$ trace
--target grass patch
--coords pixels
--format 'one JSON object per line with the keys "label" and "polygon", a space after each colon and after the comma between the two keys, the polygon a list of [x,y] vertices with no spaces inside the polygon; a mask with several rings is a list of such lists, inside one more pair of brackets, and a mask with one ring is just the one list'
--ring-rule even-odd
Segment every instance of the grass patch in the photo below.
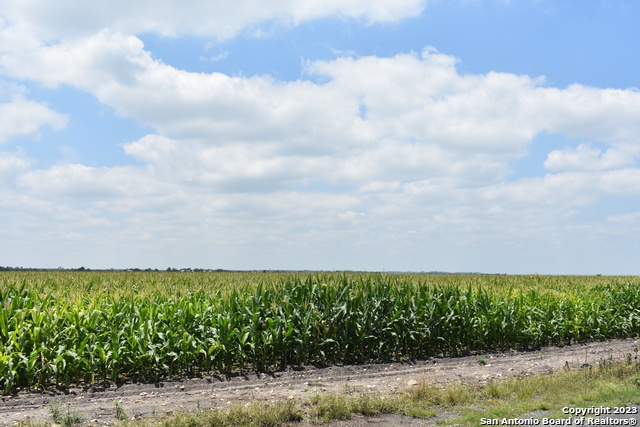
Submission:
{"label": "grass patch", "polygon": [[59,403],[52,403],[49,408],[53,422],[62,426],[66,427],[70,427],[74,426],[78,424],[82,421],[83,416],[80,412],[73,410],[67,405],[63,405]]}
{"label": "grass patch", "polygon": [[564,406],[580,407],[597,406],[613,407],[640,403],[640,363],[613,363],[609,361],[601,361],[597,366],[574,371],[564,371],[549,375],[542,375],[498,381],[479,387],[471,387],[472,395],[466,404],[454,405],[457,416],[442,424],[467,425],[478,425],[480,418],[517,418],[538,411],[549,411],[546,417],[553,418],[568,417],[561,412]]}
{"label": "grass patch", "polygon": [[123,421],[127,419],[128,417],[124,408],[121,402],[117,400],[114,400],[115,414],[115,418],[118,420]]}
{"label": "grass patch", "polygon": [[207,426],[216,427],[274,427],[289,423],[302,421],[304,417],[302,409],[298,402],[292,401],[264,402],[254,402],[247,404],[237,404],[225,409],[203,410],[192,412],[180,412],[158,419],[142,420],[127,424],[136,426],[147,425],[171,427],[187,426],[192,427],[203,427]]}
{"label": "grass patch", "polygon": [[186,426],[212,426],[231,427],[240,426],[273,427],[301,421],[320,422],[349,419],[356,415],[397,414],[420,418],[442,417],[436,422],[441,425],[479,425],[481,418],[517,418],[540,411],[546,411],[544,417],[555,418],[567,417],[561,411],[564,406],[578,407],[597,406],[613,407],[640,403],[640,364],[636,358],[622,363],[603,361],[590,368],[560,371],[554,374],[515,378],[496,381],[484,385],[470,384],[452,384],[444,388],[424,382],[392,395],[382,395],[378,393],[361,393],[351,388],[343,393],[314,395],[307,401],[300,403],[293,400],[265,403],[255,402],[222,409],[175,413],[161,418],[125,422],[128,425],[160,425],[169,427]]}
{"label": "grass patch", "polygon": [[382,413],[391,413],[396,412],[397,404],[394,398],[389,398],[378,393],[352,393],[350,394],[321,394],[312,396],[307,404],[309,417],[312,421],[319,421],[342,420],[350,418],[357,414],[361,415],[370,416]]}

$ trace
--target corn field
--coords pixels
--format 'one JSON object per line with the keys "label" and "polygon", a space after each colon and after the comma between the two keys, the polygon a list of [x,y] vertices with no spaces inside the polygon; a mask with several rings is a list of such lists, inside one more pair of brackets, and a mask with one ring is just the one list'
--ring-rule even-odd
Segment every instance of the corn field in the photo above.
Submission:
{"label": "corn field", "polygon": [[524,349],[638,335],[640,331],[640,288],[636,277],[616,277],[348,274],[220,273],[33,272],[1,272],[0,277],[0,389],[7,393],[29,388],[132,381],[152,381],[214,373],[283,369],[290,366],[370,363],[467,354],[489,350]]}

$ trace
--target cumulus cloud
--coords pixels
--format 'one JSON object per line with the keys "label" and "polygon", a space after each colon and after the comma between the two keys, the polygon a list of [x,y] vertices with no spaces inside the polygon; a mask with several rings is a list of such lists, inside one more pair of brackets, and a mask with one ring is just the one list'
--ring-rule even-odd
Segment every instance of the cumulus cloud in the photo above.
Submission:
{"label": "cumulus cloud", "polygon": [[547,159],[544,163],[546,169],[556,172],[584,170],[607,170],[624,168],[635,164],[635,159],[632,154],[616,148],[610,148],[603,152],[601,149],[592,144],[587,143],[578,145],[576,148],[565,148],[561,150],[554,150],[549,153]]}
{"label": "cumulus cloud", "polygon": [[91,167],[80,164],[61,164],[45,169],[28,171],[20,175],[16,180],[16,184],[28,194],[34,197],[55,201],[60,201],[77,203],[115,211],[133,211],[151,208],[162,209],[165,205],[166,198],[174,196],[180,192],[176,185],[170,182],[164,182],[156,176],[147,168],[140,168],[135,166]]}
{"label": "cumulus cloud", "polygon": [[66,116],[50,109],[45,103],[29,100],[22,95],[15,95],[11,97],[11,101],[6,103],[0,103],[0,143],[4,143],[14,137],[21,136],[30,135],[38,137],[42,127],[48,126],[54,129],[59,130],[66,126],[67,118]]}
{"label": "cumulus cloud", "polygon": [[13,152],[0,152],[0,182],[6,186],[13,185],[15,179],[29,167],[34,163],[34,159],[28,157],[23,150],[18,150]]}
{"label": "cumulus cloud", "polygon": [[153,32],[166,36],[189,34],[207,36],[222,40],[230,38],[247,29],[254,28],[265,22],[276,22],[282,25],[295,25],[301,22],[333,15],[349,18],[363,19],[367,22],[394,22],[407,17],[418,15],[425,7],[425,0],[397,0],[393,2],[382,0],[308,0],[304,1],[282,0],[267,2],[257,2],[249,0],[220,0],[212,2],[205,0],[190,0],[181,2],[141,0],[130,1],[118,0],[97,0],[89,3],[78,0],[61,0],[53,4],[43,0],[27,0],[18,2],[3,0],[0,5],[7,20],[18,23],[27,31],[46,40],[66,39],[87,36],[107,28],[126,33],[136,34]]}
{"label": "cumulus cloud", "polygon": [[561,133],[572,138],[580,138],[621,144],[628,143],[637,145],[640,132],[640,123],[637,119],[637,115],[640,108],[640,92],[636,89],[603,89],[574,84],[565,89],[549,88],[545,89],[542,101],[548,110],[546,127],[547,131]]}
{"label": "cumulus cloud", "polygon": [[309,72],[326,76],[333,80],[327,86],[336,87],[360,100],[367,107],[367,118],[374,123],[379,134],[405,140],[432,141],[452,149],[468,152],[483,151],[519,153],[537,131],[534,124],[525,123],[526,115],[526,96],[536,88],[536,81],[528,77],[497,73],[490,73],[486,75],[460,75],[456,68],[456,58],[437,52],[434,48],[427,48],[419,55],[414,53],[397,55],[389,58],[368,57],[360,58],[340,58],[334,61],[323,61],[309,64]]}
{"label": "cumulus cloud", "polygon": [[545,166],[551,171],[606,170],[633,166],[638,152],[633,143],[640,133],[636,119],[640,106],[640,95],[637,91],[588,88],[576,85],[563,89],[545,87],[542,79],[504,73],[460,74],[457,69],[458,59],[426,47],[421,53],[400,54],[390,57],[349,57],[326,61],[311,61],[306,64],[306,75],[322,79],[281,82],[267,76],[247,77],[187,72],[153,59],[137,37],[104,30],[97,35],[51,46],[44,46],[0,59],[0,64],[11,74],[49,85],[70,84],[90,92],[119,113],[152,127],[158,132],[124,145],[124,151],[149,167],[155,179],[205,187],[223,192],[255,192],[291,190],[314,181],[367,189],[371,182],[411,182],[431,179],[451,188],[484,186],[502,182],[510,174],[510,162],[526,154],[528,144],[542,131],[564,133],[571,137],[589,138],[612,147],[603,153],[591,145],[551,152]]}
{"label": "cumulus cloud", "polygon": [[[54,237],[75,242],[91,240],[73,233],[77,226],[100,230],[100,237],[116,245],[131,241],[194,242],[204,248],[210,242],[253,251],[284,245],[297,248],[314,247],[318,256],[338,250],[347,239],[364,250],[384,242],[393,250],[419,249],[429,237],[454,236],[470,248],[488,239],[498,246],[506,242],[505,234],[561,240],[580,209],[606,197],[634,197],[640,194],[640,173],[635,161],[640,155],[640,93],[636,90],[613,90],[574,85],[564,88],[548,87],[543,78],[506,73],[464,74],[458,70],[459,59],[431,48],[384,57],[355,55],[305,63],[303,79],[286,83],[269,76],[248,77],[183,71],[153,58],[136,35],[149,31],[164,35],[197,34],[224,40],[268,20],[294,25],[305,20],[335,14],[375,22],[397,20],[420,12],[424,1],[282,1],[265,5],[219,2],[127,2],[98,2],[90,6],[69,0],[52,5],[42,1],[0,2],[5,19],[0,25],[0,70],[8,76],[53,88],[66,84],[90,93],[119,114],[153,129],[147,136],[122,144],[123,151],[138,163],[130,166],[92,167],[78,163],[33,170],[33,162],[21,151],[0,153],[0,178],[20,190],[24,206],[37,206],[62,218]],[[19,135],[37,135],[42,126],[63,127],[67,118],[17,93],[8,103],[0,104],[0,141]],[[527,155],[528,147],[540,132],[555,133],[590,142],[551,151],[543,165],[550,172],[544,176],[510,180],[512,162]],[[634,217],[611,217],[609,223],[635,221]],[[439,247],[429,253],[438,257]]]}

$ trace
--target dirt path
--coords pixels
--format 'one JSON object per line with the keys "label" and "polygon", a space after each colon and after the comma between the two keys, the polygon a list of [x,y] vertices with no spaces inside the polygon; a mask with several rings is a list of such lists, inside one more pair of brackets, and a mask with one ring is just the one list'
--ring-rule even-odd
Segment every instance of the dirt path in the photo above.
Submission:
{"label": "dirt path", "polygon": [[[219,407],[233,403],[253,400],[304,399],[315,393],[351,390],[375,390],[388,393],[410,386],[423,379],[433,383],[468,382],[484,382],[498,378],[549,372],[568,366],[574,370],[585,364],[595,365],[602,359],[620,359],[634,354],[640,341],[636,339],[627,339],[560,347],[551,347],[529,352],[501,352],[469,357],[433,359],[411,363],[399,363],[321,368],[307,367],[268,374],[251,374],[241,377],[225,378],[217,376],[155,384],[127,384],[119,387],[72,389],[65,393],[55,391],[25,393],[0,397],[0,426],[12,425],[25,420],[44,422],[51,420],[50,404],[57,402],[81,413],[85,422],[107,424],[117,415],[114,401],[118,400],[128,417],[140,417],[183,409]],[[385,417],[357,420],[337,425],[384,425]],[[398,418],[394,425],[415,426],[426,425],[419,420]]]}

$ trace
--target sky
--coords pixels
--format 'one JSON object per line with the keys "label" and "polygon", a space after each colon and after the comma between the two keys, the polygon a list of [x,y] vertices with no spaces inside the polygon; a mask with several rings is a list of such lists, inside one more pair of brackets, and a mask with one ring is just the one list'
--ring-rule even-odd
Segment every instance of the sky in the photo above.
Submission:
{"label": "sky", "polygon": [[266,2],[232,0],[0,0],[0,266],[51,268],[187,268],[473,272],[523,274],[640,274],[640,28],[640,0],[277,0]]}

